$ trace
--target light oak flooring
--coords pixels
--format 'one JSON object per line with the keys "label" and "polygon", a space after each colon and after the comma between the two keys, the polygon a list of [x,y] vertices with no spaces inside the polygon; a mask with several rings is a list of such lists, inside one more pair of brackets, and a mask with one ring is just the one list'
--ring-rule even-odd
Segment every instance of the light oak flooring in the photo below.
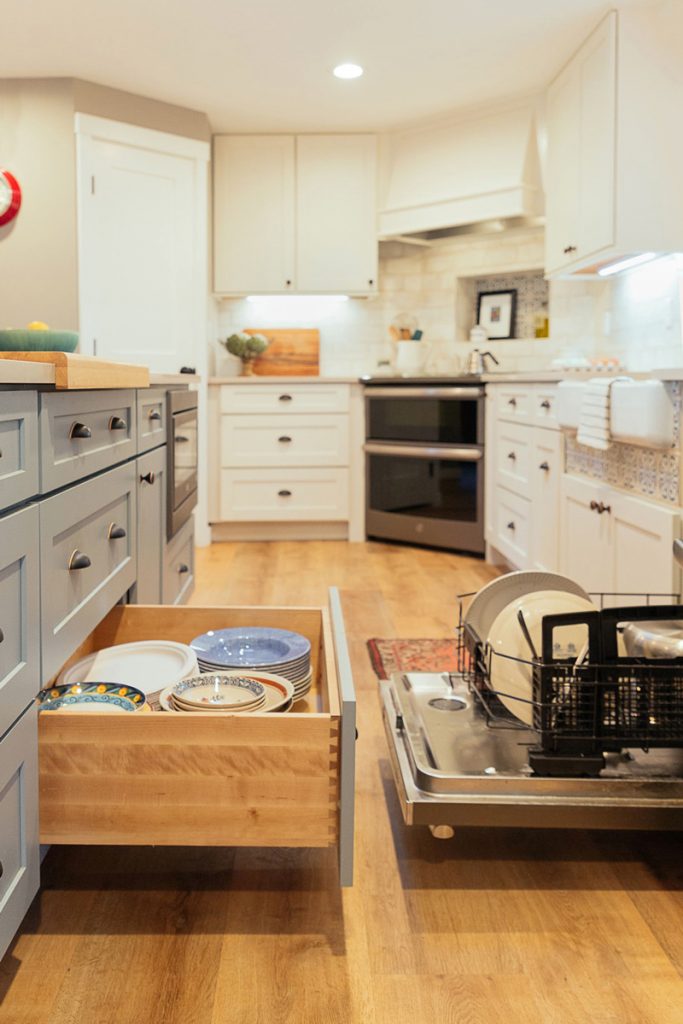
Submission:
{"label": "light oak flooring", "polygon": [[356,885],[340,891],[332,851],[52,848],[43,867],[44,887],[0,970],[0,1024],[435,1024],[679,1024],[683,1021],[683,840],[676,835],[470,829],[445,842],[403,824],[389,768],[373,676],[364,646],[368,636],[441,637],[453,633],[457,593],[485,583],[496,572],[477,560],[395,546],[316,542],[221,545],[199,552],[196,603],[322,604],[330,583],[341,589],[358,694]]}

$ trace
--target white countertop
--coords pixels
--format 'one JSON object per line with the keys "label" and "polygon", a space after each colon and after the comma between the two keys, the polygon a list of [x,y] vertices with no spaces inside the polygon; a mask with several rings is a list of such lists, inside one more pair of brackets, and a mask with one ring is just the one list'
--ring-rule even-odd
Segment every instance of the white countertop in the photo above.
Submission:
{"label": "white countertop", "polygon": [[243,384],[248,385],[269,384],[273,383],[280,384],[297,384],[301,383],[318,384],[359,384],[359,376],[350,377],[312,375],[302,376],[253,375],[245,376],[209,377],[208,381],[209,385]]}

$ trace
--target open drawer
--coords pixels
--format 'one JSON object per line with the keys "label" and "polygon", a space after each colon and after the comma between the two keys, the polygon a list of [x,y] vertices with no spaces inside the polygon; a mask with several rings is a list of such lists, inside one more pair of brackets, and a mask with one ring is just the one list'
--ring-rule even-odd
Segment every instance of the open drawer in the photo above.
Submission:
{"label": "open drawer", "polygon": [[169,639],[186,642],[209,629],[246,625],[271,626],[299,631],[311,641],[314,684],[308,696],[287,714],[161,713],[113,716],[79,715],[56,711],[39,715],[40,834],[41,843],[314,847],[339,846],[341,884],[352,884],[355,699],[338,592],[330,590],[330,608],[115,606],[66,664],[97,648],[146,639]]}

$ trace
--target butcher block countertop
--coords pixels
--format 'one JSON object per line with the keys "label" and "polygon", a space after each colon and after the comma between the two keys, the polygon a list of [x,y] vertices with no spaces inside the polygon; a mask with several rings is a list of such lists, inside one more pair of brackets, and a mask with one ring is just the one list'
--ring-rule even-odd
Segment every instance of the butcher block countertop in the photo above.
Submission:
{"label": "butcher block countertop", "polygon": [[[149,388],[150,378],[148,367],[130,364],[118,363],[75,353],[55,352],[4,352],[0,353],[0,365],[18,363],[22,370],[14,372],[24,373],[27,364],[47,369],[50,374],[49,379],[35,382],[53,384],[57,390],[78,390],[108,388]],[[11,378],[3,383],[25,383],[25,380],[11,380],[12,370],[7,370]]]}

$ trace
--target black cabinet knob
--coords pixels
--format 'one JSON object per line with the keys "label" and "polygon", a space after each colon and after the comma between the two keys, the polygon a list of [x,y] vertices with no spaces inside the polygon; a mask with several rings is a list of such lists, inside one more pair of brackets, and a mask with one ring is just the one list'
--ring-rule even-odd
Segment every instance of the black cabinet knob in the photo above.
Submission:
{"label": "black cabinet knob", "polygon": [[599,511],[599,506],[597,501],[593,500],[592,499],[589,506],[591,510],[595,511]]}
{"label": "black cabinet knob", "polygon": [[281,402],[287,402],[292,401],[292,396],[289,394],[284,394],[280,395],[278,400]]}
{"label": "black cabinet knob", "polygon": [[292,282],[291,283],[291,279],[286,279],[286,287],[290,287]]}
{"label": "black cabinet knob", "polygon": [[292,439],[290,436],[284,435],[278,438],[279,443],[291,443]]}
{"label": "black cabinet knob", "polygon": [[178,573],[180,574],[184,574],[189,573],[189,567],[186,563],[181,563],[178,568]]}
{"label": "black cabinet knob", "polygon": [[539,469],[545,472],[548,472],[550,468],[548,463],[545,461],[539,465]]}
{"label": "black cabinet knob", "polygon": [[149,484],[153,484],[155,481],[155,472],[151,471],[147,473],[140,476],[140,482],[146,482]]}
{"label": "black cabinet knob", "polygon": [[157,421],[161,420],[161,415],[160,411],[156,409],[151,409],[148,415],[148,419],[151,421]]}
{"label": "black cabinet knob", "polygon": [[76,422],[71,425],[69,435],[70,439],[87,439],[92,437],[91,429],[81,422]]}
{"label": "black cabinet knob", "polygon": [[283,489],[278,491],[278,496],[285,497],[289,497],[293,493],[289,490],[287,489]]}
{"label": "black cabinet knob", "polygon": [[514,521],[511,521],[507,523],[507,529],[513,531],[516,529]]}
{"label": "black cabinet knob", "polygon": [[126,531],[123,527],[116,524],[115,523],[111,523],[108,530],[108,538],[113,540],[114,539],[121,539],[126,537]]}
{"label": "black cabinet knob", "polygon": [[368,284],[369,286],[373,286],[374,284],[374,279],[368,279]]}
{"label": "black cabinet knob", "polygon": [[540,407],[543,409],[549,410],[551,408],[551,404],[549,400],[545,400],[540,403]]}
{"label": "black cabinet knob", "polygon": [[118,431],[127,429],[127,425],[125,420],[118,416],[112,416],[109,421],[108,427],[110,431]]}
{"label": "black cabinet knob", "polygon": [[517,403],[516,399],[513,397],[508,400],[508,405],[512,407],[516,407]]}
{"label": "black cabinet knob", "polygon": [[565,254],[569,254],[576,251],[576,246],[574,245],[569,245],[565,247],[564,246],[563,253]]}
{"label": "black cabinet knob", "polygon": [[517,457],[515,452],[513,451],[512,451],[508,453],[507,458],[512,461],[515,462]]}
{"label": "black cabinet knob", "polygon": [[91,561],[87,554],[81,552],[76,548],[72,553],[69,560],[68,567],[69,571],[76,570],[81,570],[91,566]]}

